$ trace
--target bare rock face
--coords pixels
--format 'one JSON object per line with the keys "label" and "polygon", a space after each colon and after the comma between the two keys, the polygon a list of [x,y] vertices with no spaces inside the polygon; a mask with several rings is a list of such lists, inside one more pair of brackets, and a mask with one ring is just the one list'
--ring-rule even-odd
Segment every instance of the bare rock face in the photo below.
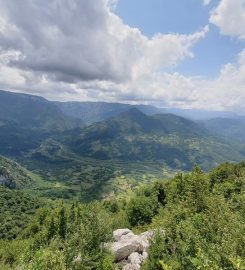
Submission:
{"label": "bare rock face", "polygon": [[113,237],[115,241],[120,241],[120,239],[124,236],[129,235],[133,235],[133,232],[131,230],[127,229],[117,229],[119,230],[115,230],[113,233]]}
{"label": "bare rock face", "polygon": [[113,254],[116,262],[125,262],[125,267],[124,265],[123,270],[139,270],[142,263],[147,259],[148,255],[148,250],[150,245],[150,241],[154,235],[154,231],[148,231],[143,233],[139,235],[135,235],[131,230],[127,229],[119,229],[113,232],[113,237],[115,242],[106,244],[107,248],[109,248]]}

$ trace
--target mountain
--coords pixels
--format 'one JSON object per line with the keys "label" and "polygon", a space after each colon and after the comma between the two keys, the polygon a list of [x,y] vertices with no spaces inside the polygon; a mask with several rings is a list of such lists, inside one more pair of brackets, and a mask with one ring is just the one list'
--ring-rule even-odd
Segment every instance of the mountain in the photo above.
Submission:
{"label": "mountain", "polygon": [[1,89],[0,94],[0,127],[4,125],[7,121],[19,127],[48,132],[53,131],[63,131],[63,130],[75,128],[81,125],[81,121],[64,115],[60,109],[56,105],[49,101],[41,97],[31,95],[2,91]]}
{"label": "mountain", "polygon": [[225,160],[235,161],[244,159],[245,153],[245,149],[244,145],[231,144],[210,134],[210,132],[200,125],[190,120],[177,116],[169,114],[162,114],[150,116],[143,113],[137,109],[134,108],[122,113],[118,116],[109,119],[105,121],[93,124],[81,130],[80,134],[64,140],[77,155],[102,160],[130,160],[136,162],[151,160],[161,161],[164,164],[175,169],[184,169],[188,170],[196,164],[200,164],[206,169],[211,167]]}
{"label": "mountain", "polygon": [[9,156],[16,156],[35,148],[45,139],[55,134],[68,130],[84,126],[81,120],[69,117],[63,114],[61,110],[54,104],[41,97],[34,96],[3,91],[0,91],[0,153]]}
{"label": "mountain", "polygon": [[230,139],[238,141],[245,143],[245,117],[241,117],[237,119],[221,118],[217,118],[204,121],[200,121],[201,124],[211,132],[217,135],[225,137],[229,139]]}
{"label": "mountain", "polygon": [[151,115],[156,114],[162,112],[162,109],[153,106],[147,105],[134,105],[118,103],[95,102],[54,102],[62,111],[66,115],[72,117],[76,117],[80,119],[84,122],[88,124],[105,120],[118,115],[121,113],[126,111],[132,108],[136,108],[147,114]]}
{"label": "mountain", "polygon": [[134,105],[119,103],[93,102],[54,102],[62,111],[66,115],[71,117],[75,117],[80,119],[84,122],[88,124],[101,121],[106,120],[128,110],[132,108],[136,108],[148,115],[151,115],[165,113],[174,114],[186,118],[193,120],[205,120],[209,119],[218,118],[239,119],[241,117],[237,114],[232,112],[226,111],[211,111],[200,109],[190,109],[168,108],[160,108],[155,106],[147,105]]}
{"label": "mountain", "polygon": [[229,140],[220,133],[215,133],[205,126],[203,121],[194,121],[175,115],[167,113],[158,113],[162,110],[151,106],[102,103],[89,103],[84,107],[79,103],[60,103],[64,106],[70,106],[74,109],[74,104],[84,112],[84,120],[88,122],[106,118],[105,120],[85,126],[78,118],[83,118],[76,110],[70,115],[60,108],[59,104],[48,101],[40,97],[22,94],[11,93],[0,91],[0,154],[14,159],[31,171],[36,173],[49,182],[41,183],[34,191],[47,196],[57,198],[69,198],[75,196],[88,200],[100,198],[112,190],[117,192],[119,186],[124,188],[130,185],[134,186],[141,181],[150,181],[155,178],[169,177],[177,170],[189,170],[197,164],[206,170],[224,161],[236,162],[245,158],[245,144],[235,139]]}
{"label": "mountain", "polygon": [[73,153],[62,144],[52,139],[47,139],[42,142],[39,146],[39,147],[33,150],[31,150],[27,156],[28,156],[36,160],[43,161],[47,161],[50,163],[57,163],[69,161],[72,159],[76,159],[76,157],[74,153]]}
{"label": "mountain", "polygon": [[200,109],[187,109],[171,108],[167,108],[164,110],[168,113],[170,113],[187,118],[193,120],[207,120],[217,118],[237,119],[239,119],[241,116],[233,112],[225,111],[212,111]]}
{"label": "mountain", "polygon": [[32,178],[32,174],[27,170],[21,166],[19,164],[4,157],[0,156],[0,186],[4,186],[13,189],[19,189],[26,188],[34,184],[35,182],[34,178]]}

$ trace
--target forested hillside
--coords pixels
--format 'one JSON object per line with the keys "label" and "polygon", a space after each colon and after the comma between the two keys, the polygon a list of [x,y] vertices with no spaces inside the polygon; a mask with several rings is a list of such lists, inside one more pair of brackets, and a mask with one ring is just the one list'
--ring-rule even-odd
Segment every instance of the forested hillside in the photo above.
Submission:
{"label": "forested hillside", "polygon": [[[148,229],[156,232],[150,246],[148,259],[144,262],[142,269],[146,270],[229,269],[240,270],[244,269],[245,247],[245,164],[241,163],[237,165],[226,163],[205,174],[197,167],[191,172],[186,174],[180,173],[168,181],[158,181],[147,185],[143,185],[134,190],[123,195],[88,204],[82,204],[75,200],[67,201],[55,201],[41,207],[40,202],[31,203],[31,199],[20,193],[13,193],[10,201],[10,190],[1,188],[1,205],[11,205],[11,209],[15,209],[17,204],[12,204],[11,200],[15,201],[20,200],[24,211],[21,217],[17,211],[3,211],[2,216],[0,251],[0,268],[6,270],[25,269],[36,270],[89,269],[114,270],[123,267],[114,262],[114,256],[101,244],[110,241],[113,230],[120,228],[131,228],[136,234]],[[14,222],[18,235],[7,228],[18,218],[19,222]]]}
{"label": "forested hillside", "polygon": [[1,156],[0,157],[0,185],[7,187],[11,189],[23,189],[35,185],[35,180],[32,174],[15,162]]}
{"label": "forested hillside", "polygon": [[238,161],[243,159],[245,152],[245,146],[242,144],[231,143],[226,141],[221,138],[213,136],[209,131],[190,120],[170,114],[160,114],[149,116],[136,109],[131,109],[115,117],[89,126],[80,131],[81,134],[69,137],[65,137],[64,143],[68,144],[77,155],[102,160],[123,160],[138,161],[149,160],[160,161],[170,168],[175,169],[190,170],[195,164],[199,164],[203,169],[209,169],[218,164],[225,161]]}
{"label": "forested hillside", "polygon": [[[207,128],[201,123],[171,114],[153,114],[160,112],[156,107],[142,105],[134,106],[125,104],[111,103],[54,103],[37,96],[0,91],[0,154],[13,159],[48,181],[50,185],[45,184],[40,188],[43,194],[48,194],[53,198],[69,198],[74,197],[87,201],[94,199],[101,199],[111,193],[118,193],[130,187],[136,186],[141,182],[147,182],[165,177],[170,177],[178,171],[190,171],[197,163],[203,170],[208,170],[225,161],[238,162],[245,158],[245,145],[243,141],[234,138],[227,140],[223,133],[212,132],[211,128]],[[82,121],[73,117],[81,118],[80,112],[95,118],[100,116],[103,121],[84,126]],[[236,129],[231,128],[229,133],[236,133]],[[84,122],[94,122],[88,119]]]}
{"label": "forested hillside", "polygon": [[83,123],[79,119],[71,118],[63,114],[59,108],[54,104],[41,97],[31,95],[21,94],[3,91],[0,90],[0,154],[1,154],[13,157],[23,156],[23,154],[39,146],[42,141],[66,130],[82,127]]}
{"label": "forested hillside", "polygon": [[[128,255],[121,261],[115,260],[115,255],[108,245],[112,240],[112,234],[116,229],[129,228],[136,234],[153,232],[149,248],[140,263],[143,270],[236,269],[244,269],[245,201],[244,193],[245,177],[245,163],[225,163],[215,168],[219,164],[225,161],[236,162],[242,161],[245,156],[245,146],[243,141],[235,138],[238,125],[226,137],[219,132],[212,132],[211,122],[197,122],[171,114],[154,114],[154,108],[148,107],[123,109],[120,113],[103,116],[106,120],[85,126],[81,121],[66,115],[53,103],[41,98],[33,96],[1,92],[2,98],[0,129],[0,153],[8,157],[0,156],[0,244],[0,269],[7,270],[73,270],[114,270],[129,269]],[[141,111],[148,110],[146,114]],[[16,107],[15,113],[12,106]]]}
{"label": "forested hillside", "polygon": [[245,141],[245,135],[244,137],[245,131],[245,117],[241,117],[239,118],[234,119],[224,118],[217,118],[211,119],[204,121],[200,121],[201,124],[211,132],[220,136],[226,137],[228,139],[239,141],[244,143]]}
{"label": "forested hillside", "polygon": [[161,109],[153,106],[141,105],[134,105],[117,103],[95,102],[55,102],[55,106],[56,104],[66,116],[75,117],[80,119],[84,122],[88,124],[101,121],[106,120],[112,117],[114,117],[133,108],[136,108],[149,115],[158,114],[156,113],[165,112],[165,109]]}
{"label": "forested hillside", "polygon": [[0,270],[245,270],[245,0],[150,0],[0,0]]}

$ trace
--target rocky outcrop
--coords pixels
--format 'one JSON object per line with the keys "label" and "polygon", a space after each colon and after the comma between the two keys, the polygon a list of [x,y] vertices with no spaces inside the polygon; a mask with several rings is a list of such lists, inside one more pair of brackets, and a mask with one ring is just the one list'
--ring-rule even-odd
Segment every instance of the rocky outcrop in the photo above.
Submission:
{"label": "rocky outcrop", "polygon": [[113,232],[114,242],[106,244],[107,246],[113,254],[116,262],[119,262],[123,264],[123,270],[138,270],[144,261],[148,256],[148,251],[150,244],[150,239],[153,237],[154,233],[153,231],[148,231],[143,233],[139,235],[135,235],[131,230],[127,229],[119,229]]}

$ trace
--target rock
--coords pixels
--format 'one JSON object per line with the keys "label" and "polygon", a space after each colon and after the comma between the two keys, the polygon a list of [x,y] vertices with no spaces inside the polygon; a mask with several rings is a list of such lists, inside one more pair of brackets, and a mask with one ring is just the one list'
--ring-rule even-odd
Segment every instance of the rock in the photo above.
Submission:
{"label": "rock", "polygon": [[152,240],[152,238],[154,235],[154,231],[150,230],[152,231],[147,231],[143,233],[142,232],[139,236],[143,239],[149,241],[151,238]]}
{"label": "rock", "polygon": [[148,257],[148,253],[147,252],[143,252],[142,254],[143,260],[144,262]]}
{"label": "rock", "polygon": [[143,261],[147,259],[148,255],[148,250],[150,245],[150,241],[154,235],[154,231],[148,231],[143,233],[139,235],[134,235],[132,231],[128,229],[119,229],[113,232],[113,237],[116,241],[112,243],[104,243],[104,247],[110,250],[114,256],[116,262],[120,262],[124,261],[129,263],[124,266],[123,270],[138,270]]}
{"label": "rock", "polygon": [[115,230],[113,233],[113,237],[115,241],[119,241],[122,237],[123,236],[130,234],[130,235],[134,235],[132,231],[128,229],[117,229],[119,230]]}
{"label": "rock", "polygon": [[128,257],[128,261],[132,264],[141,264],[143,261],[143,256],[140,254],[136,252],[133,253],[129,255],[131,256]]}
{"label": "rock", "polygon": [[138,264],[128,264],[124,266],[122,270],[139,270],[140,269],[140,265]]}
{"label": "rock", "polygon": [[114,255],[116,261],[120,261],[129,257],[131,253],[137,252],[141,252],[142,249],[143,251],[142,241],[138,236],[134,235],[130,235],[130,236],[124,238],[117,242],[112,243],[110,248],[112,252]]}

